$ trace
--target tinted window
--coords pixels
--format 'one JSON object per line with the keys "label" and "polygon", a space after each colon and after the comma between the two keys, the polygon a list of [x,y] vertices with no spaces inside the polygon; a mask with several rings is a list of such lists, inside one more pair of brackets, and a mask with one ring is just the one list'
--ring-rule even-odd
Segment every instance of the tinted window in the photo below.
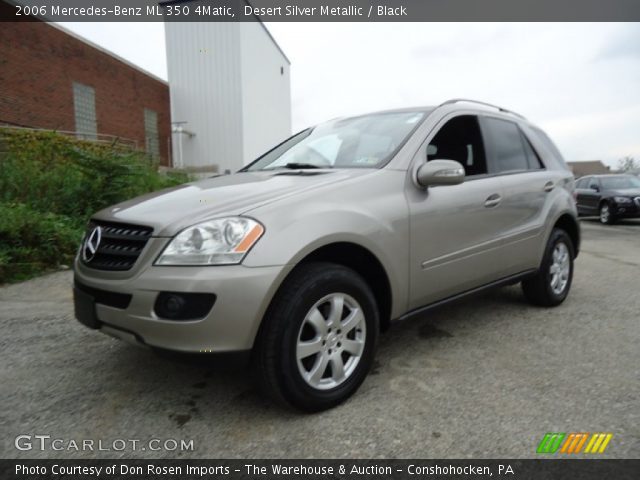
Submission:
{"label": "tinted window", "polygon": [[543,167],[541,160],[529,141],[524,134],[525,133],[520,132],[521,138],[527,159],[528,164],[528,168],[532,170],[538,169],[542,169]]}
{"label": "tinted window", "polygon": [[600,180],[602,185],[605,190],[628,189],[635,189],[640,188],[640,179],[630,176],[612,176],[608,177],[604,177]]}
{"label": "tinted window", "polygon": [[484,122],[486,127],[488,140],[491,144],[492,159],[493,159],[492,171],[498,173],[527,170],[530,166],[524,148],[520,131],[516,124],[508,121],[491,118],[486,118]]}
{"label": "tinted window", "polygon": [[464,166],[466,176],[487,174],[487,166],[483,142],[477,117],[470,115],[456,117],[450,120],[441,128],[430,142],[427,148],[427,160],[442,159],[456,160]]}
{"label": "tinted window", "polygon": [[538,137],[555,157],[562,162],[564,162],[563,156],[559,150],[544,131],[536,127],[531,127]]}
{"label": "tinted window", "polygon": [[587,184],[589,179],[588,177],[586,177],[579,179],[576,183],[576,188],[585,189],[587,188]]}

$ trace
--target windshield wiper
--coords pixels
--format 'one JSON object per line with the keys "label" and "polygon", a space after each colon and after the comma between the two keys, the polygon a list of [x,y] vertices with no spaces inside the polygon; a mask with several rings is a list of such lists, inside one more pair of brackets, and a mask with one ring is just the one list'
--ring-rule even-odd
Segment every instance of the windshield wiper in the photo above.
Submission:
{"label": "windshield wiper", "polygon": [[283,168],[292,169],[315,169],[324,168],[317,165],[308,163],[291,162],[284,165]]}

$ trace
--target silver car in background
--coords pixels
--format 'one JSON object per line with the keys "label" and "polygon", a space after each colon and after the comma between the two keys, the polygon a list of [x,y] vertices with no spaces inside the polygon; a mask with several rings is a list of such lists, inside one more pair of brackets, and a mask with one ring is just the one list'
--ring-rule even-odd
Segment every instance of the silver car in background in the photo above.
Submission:
{"label": "silver car in background", "polygon": [[202,353],[248,352],[260,386],[273,398],[302,410],[315,411],[333,407],[353,394],[364,380],[372,364],[379,334],[392,320],[405,319],[440,304],[489,287],[521,282],[525,297],[534,304],[551,307],[560,304],[569,292],[580,241],[572,176],[560,154],[545,133],[517,114],[478,101],[452,100],[435,107],[402,109],[334,120],[296,134],[237,173],[205,180],[137,198],[100,211],[93,216],[75,262],[74,292],[76,316],[86,326],[120,338],[160,349]]}

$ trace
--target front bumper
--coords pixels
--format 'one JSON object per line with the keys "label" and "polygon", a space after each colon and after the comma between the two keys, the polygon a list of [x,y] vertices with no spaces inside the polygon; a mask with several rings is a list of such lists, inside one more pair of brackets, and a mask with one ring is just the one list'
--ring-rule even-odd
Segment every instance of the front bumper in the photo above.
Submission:
{"label": "front bumper", "polygon": [[[247,267],[240,265],[224,266],[184,267],[150,266],[130,278],[103,278],[102,272],[89,269],[76,259],[74,281],[84,287],[80,292],[74,287],[76,298],[76,315],[87,326],[100,329],[104,333],[150,346],[174,351],[215,353],[241,351],[251,349],[263,316],[281,281],[291,269],[287,266]],[[204,318],[196,320],[168,320],[159,318],[154,311],[154,305],[160,292],[210,293],[215,294],[216,300],[208,314]],[[130,301],[115,307],[108,297],[92,294],[92,289],[122,296],[130,296]],[[90,317],[95,311],[95,319]]]}
{"label": "front bumper", "polygon": [[640,218],[640,197],[636,197],[638,198],[633,199],[631,203],[614,203],[613,213],[616,218]]}

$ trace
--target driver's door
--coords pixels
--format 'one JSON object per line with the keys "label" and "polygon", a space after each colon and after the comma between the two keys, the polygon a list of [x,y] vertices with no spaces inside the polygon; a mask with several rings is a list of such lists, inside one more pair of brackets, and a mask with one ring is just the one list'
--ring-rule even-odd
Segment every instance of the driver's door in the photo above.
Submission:
{"label": "driver's door", "polygon": [[425,189],[418,188],[412,181],[408,181],[407,190],[410,218],[410,310],[488,283],[501,277],[503,268],[500,261],[501,233],[507,227],[500,208],[503,194],[500,178],[487,175],[487,164],[483,141],[477,117],[473,115],[462,115],[446,119],[436,133],[429,137],[413,161],[421,162],[438,158],[456,160],[464,166],[467,174],[465,181],[458,185],[429,187]]}
{"label": "driver's door", "polygon": [[581,193],[583,200],[583,202],[586,207],[588,214],[595,215],[599,214],[599,206],[601,194],[600,195],[601,186],[598,177],[592,177],[589,181],[586,189]]}

